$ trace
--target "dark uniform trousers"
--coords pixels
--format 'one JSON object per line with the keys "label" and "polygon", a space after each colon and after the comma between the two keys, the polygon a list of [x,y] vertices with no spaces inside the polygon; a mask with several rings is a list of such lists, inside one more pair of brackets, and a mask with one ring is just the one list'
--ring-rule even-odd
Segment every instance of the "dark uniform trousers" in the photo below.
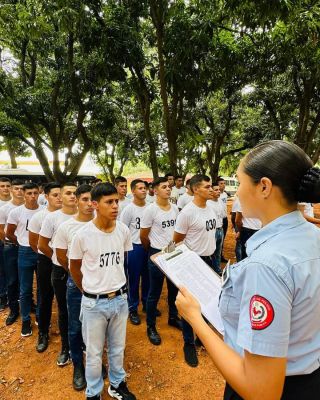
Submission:
{"label": "dark uniform trousers", "polygon": [[[320,389],[320,367],[312,373],[307,375],[301,375],[289,376],[285,378],[284,388],[282,393],[281,400],[314,400],[319,397]],[[230,385],[226,384],[224,396],[224,400],[243,400],[231,387]]]}

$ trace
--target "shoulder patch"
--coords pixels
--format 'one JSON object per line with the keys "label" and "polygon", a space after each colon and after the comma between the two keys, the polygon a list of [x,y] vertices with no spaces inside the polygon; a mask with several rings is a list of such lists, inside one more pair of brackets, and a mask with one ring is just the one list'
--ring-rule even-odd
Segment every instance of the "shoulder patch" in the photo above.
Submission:
{"label": "shoulder patch", "polygon": [[249,311],[250,315],[251,327],[254,330],[262,330],[270,326],[273,321],[274,317],[274,309],[270,301],[263,297],[259,295],[253,295],[250,301],[250,307]]}

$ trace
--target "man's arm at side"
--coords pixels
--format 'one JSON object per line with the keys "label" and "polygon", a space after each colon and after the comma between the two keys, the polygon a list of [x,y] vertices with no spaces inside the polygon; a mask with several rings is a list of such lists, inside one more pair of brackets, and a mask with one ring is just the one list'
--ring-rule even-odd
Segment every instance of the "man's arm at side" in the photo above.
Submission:
{"label": "man's arm at side", "polygon": [[17,226],[14,224],[8,224],[7,227],[5,234],[6,237],[13,243],[18,244],[17,242],[17,238],[15,234],[15,233]]}
{"label": "man's arm at side", "polygon": [[140,231],[140,239],[143,246],[145,250],[148,250],[150,246],[149,234],[151,229],[152,228],[141,228]]}
{"label": "man's arm at side", "polygon": [[70,259],[70,273],[77,287],[78,287],[81,292],[83,291],[82,284],[82,279],[83,277],[81,271],[82,260],[80,259]]}
{"label": "man's arm at side", "polygon": [[4,229],[5,225],[4,224],[0,224],[0,240],[2,240],[2,242],[5,238],[5,233]]}
{"label": "man's arm at side", "polygon": [[64,269],[68,271],[68,264],[67,249],[56,248],[56,254],[58,261]]}
{"label": "man's arm at side", "polygon": [[53,251],[51,247],[49,246],[50,238],[42,237],[44,236],[39,235],[38,247],[38,251],[39,250],[49,258],[51,259],[53,254]]}
{"label": "man's arm at side", "polygon": [[175,231],[174,230],[173,241],[177,244],[181,242],[183,242],[184,238],[185,240],[186,234],[182,234]]}
{"label": "man's arm at side", "polygon": [[37,233],[31,232],[29,229],[29,243],[31,247],[34,252],[38,253],[38,245],[39,235]]}

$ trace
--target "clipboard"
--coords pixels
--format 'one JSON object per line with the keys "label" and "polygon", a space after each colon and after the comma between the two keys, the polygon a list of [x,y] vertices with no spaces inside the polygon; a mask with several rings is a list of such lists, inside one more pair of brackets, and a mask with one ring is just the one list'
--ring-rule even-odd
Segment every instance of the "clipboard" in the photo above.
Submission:
{"label": "clipboard", "polygon": [[151,256],[151,260],[177,287],[182,286],[186,287],[200,303],[202,313],[218,332],[223,335],[224,329],[219,309],[219,302],[221,290],[221,277],[194,252],[187,247],[184,243],[175,244],[174,242],[170,242],[162,251]]}

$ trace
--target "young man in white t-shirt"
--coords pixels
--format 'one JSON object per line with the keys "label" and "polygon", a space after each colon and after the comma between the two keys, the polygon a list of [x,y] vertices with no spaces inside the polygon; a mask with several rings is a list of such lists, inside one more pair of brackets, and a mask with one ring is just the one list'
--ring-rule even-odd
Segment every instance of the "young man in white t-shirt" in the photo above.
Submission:
{"label": "young man in white t-shirt", "polygon": [[[174,232],[173,239],[175,243],[179,243],[183,241],[190,249],[196,253],[212,268],[212,257],[216,247],[215,238],[215,234],[217,218],[214,208],[211,201],[213,194],[211,179],[205,175],[198,174],[192,177],[190,181],[190,185],[191,189],[194,194],[194,200],[184,207],[180,214],[178,215]],[[193,328],[182,318],[183,335],[184,341],[184,354],[186,362],[193,367],[195,367],[199,364],[195,347]]]}
{"label": "young man in white t-shirt", "polygon": [[58,319],[61,338],[61,351],[57,360],[57,365],[62,367],[70,362],[68,335],[68,315],[66,297],[68,273],[60,264],[57,259],[55,250],[50,245],[53,241],[58,228],[61,224],[74,216],[77,211],[76,198],[75,194],[76,186],[74,183],[66,183],[61,186],[61,192],[62,208],[52,213],[48,213],[43,222],[41,228],[39,235],[38,249],[48,257],[52,259],[52,283],[58,306]]}
{"label": "young man in white t-shirt", "polygon": [[47,349],[49,341],[49,330],[51,319],[52,309],[52,305],[54,294],[51,281],[52,267],[52,262],[51,258],[42,253],[38,248],[39,235],[43,223],[47,214],[57,211],[62,208],[61,193],[61,185],[55,182],[51,182],[44,186],[44,194],[47,206],[32,217],[29,223],[29,243],[33,250],[38,253],[37,273],[40,296],[38,327],[38,341],[36,349],[39,353],[43,352]]}
{"label": "young man in white t-shirt", "polygon": [[234,208],[236,215],[235,223],[238,231],[236,235],[236,239],[239,238],[241,246],[241,255],[242,259],[247,258],[246,248],[246,244],[247,240],[259,230],[261,229],[262,225],[261,221],[256,218],[249,218],[244,215],[243,216],[240,200],[237,204],[237,208]]}
{"label": "young man in white t-shirt", "polygon": [[[25,337],[32,335],[31,320],[30,316],[32,300],[33,279],[37,269],[37,253],[34,252],[29,243],[28,230],[28,224],[34,214],[38,213],[41,209],[37,202],[39,194],[38,184],[33,183],[28,183],[23,186],[25,204],[11,210],[8,216],[7,225],[6,236],[9,240],[11,242],[19,245],[18,254],[18,269],[20,289],[20,307],[22,323],[21,336]],[[39,290],[37,290],[37,303],[36,314],[38,318]]]}
{"label": "young man in white t-shirt", "polygon": [[[71,356],[74,369],[73,374],[73,385],[74,389],[79,391],[84,389],[86,385],[85,374],[83,360],[83,351],[84,347],[81,329],[80,314],[82,293],[78,288],[69,274],[67,285],[68,326],[68,333]],[[72,241],[75,233],[87,223],[93,219],[94,215],[94,211],[91,200],[91,185],[83,184],[77,188],[76,193],[78,212],[75,216],[62,223],[58,228],[52,245],[56,252],[57,258],[62,267],[69,271],[69,254]]]}
{"label": "young man in white t-shirt", "polygon": [[179,197],[177,203],[177,205],[180,212],[188,203],[189,203],[194,199],[193,194],[190,188],[190,180],[189,178],[186,182],[186,192]]}
{"label": "young man in white t-shirt", "polygon": [[[172,240],[178,209],[176,205],[170,203],[169,200],[171,193],[171,189],[168,181],[166,177],[162,177],[154,180],[154,187],[157,198],[156,202],[149,205],[144,211],[141,225],[140,236],[141,242],[145,249],[149,251],[149,259],[148,263],[150,282],[150,287],[147,302],[147,336],[152,344],[157,345],[161,345],[161,338],[156,329],[157,306],[162,290],[164,279],[164,273],[150,260],[152,255],[160,251]],[[179,319],[175,301],[177,294],[177,289],[169,279],[167,279],[169,314],[168,324],[182,330],[181,320]]]}
{"label": "young man in white t-shirt", "polygon": [[119,198],[119,206],[118,219],[120,219],[120,216],[123,210],[127,205],[131,203],[130,199],[126,197],[127,195],[127,180],[124,176],[119,176],[115,178],[115,187],[116,187]]}
{"label": "young man in white t-shirt", "polygon": [[2,259],[7,289],[7,298],[3,296],[0,300],[0,311],[4,310],[8,303],[10,312],[6,320],[6,325],[11,325],[16,321],[19,315],[19,289],[18,266],[18,246],[14,243],[10,242],[6,237],[5,232],[8,216],[11,210],[23,204],[24,202],[23,186],[24,182],[21,180],[13,180],[10,189],[12,200],[0,207],[0,244],[2,241],[2,252],[0,248],[0,257],[4,257]]}
{"label": "young man in white t-shirt", "polygon": [[185,189],[183,178],[181,175],[177,175],[175,178],[175,186],[172,187],[171,197],[170,198],[173,203],[176,204],[181,196],[186,193],[186,187]]}
{"label": "young man in white t-shirt", "polygon": [[155,194],[154,193],[153,182],[149,182],[147,186],[147,191],[146,202],[149,204],[155,202],[156,198]]}
{"label": "young man in white t-shirt", "polygon": [[[0,312],[4,310],[7,306],[7,284],[6,280],[4,263],[3,252],[3,243],[0,239]],[[6,204],[11,200],[11,196],[10,191],[11,187],[11,183],[10,179],[4,177],[0,177],[0,208]]]}
{"label": "young man in white t-shirt", "polygon": [[146,198],[146,189],[145,182],[139,179],[131,181],[131,189],[133,196],[133,201],[122,212],[120,219],[129,229],[131,234],[133,245],[133,250],[128,253],[127,266],[129,293],[128,292],[129,306],[129,316],[130,322],[134,325],[139,325],[141,321],[138,311],[139,301],[140,297],[139,293],[140,289],[140,279],[141,281],[141,298],[143,306],[145,309],[149,288],[148,255],[141,243],[140,236],[140,230],[143,213],[147,205],[145,200]]}
{"label": "young man in white t-shirt", "polygon": [[111,183],[102,183],[93,188],[91,192],[92,205],[96,211],[96,217],[75,233],[69,254],[70,266],[70,271],[74,281],[83,294],[81,306],[81,317],[83,338],[86,346],[86,363],[85,372],[87,384],[86,395],[88,400],[100,400],[104,385],[101,364],[105,341],[107,340],[109,369],[108,373],[110,385],[107,391],[111,397],[124,400],[133,400],[137,398],[128,390],[125,380],[125,372],[123,367],[128,311],[126,278],[124,268],[125,252],[132,250],[132,244],[130,232],[127,226],[117,220],[119,201],[116,188]]}

